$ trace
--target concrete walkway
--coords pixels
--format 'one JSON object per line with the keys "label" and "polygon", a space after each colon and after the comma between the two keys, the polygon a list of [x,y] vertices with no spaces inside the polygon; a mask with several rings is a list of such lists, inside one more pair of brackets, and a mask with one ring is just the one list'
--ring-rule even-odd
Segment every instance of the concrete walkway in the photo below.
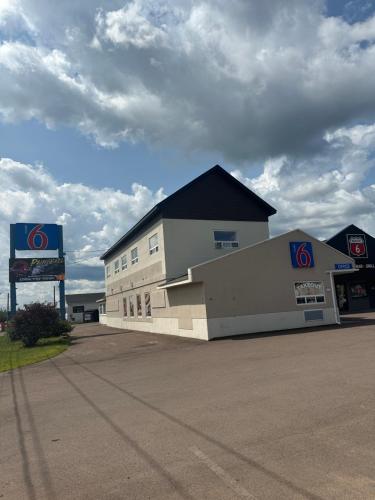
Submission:
{"label": "concrete walkway", "polygon": [[90,324],[79,326],[74,331],[75,342],[66,352],[54,359],[0,375],[0,497],[8,500],[99,499],[153,500],[184,499],[214,500],[241,499],[374,499],[375,493],[375,314],[345,317],[346,327],[227,339],[208,343],[145,333],[127,332]]}

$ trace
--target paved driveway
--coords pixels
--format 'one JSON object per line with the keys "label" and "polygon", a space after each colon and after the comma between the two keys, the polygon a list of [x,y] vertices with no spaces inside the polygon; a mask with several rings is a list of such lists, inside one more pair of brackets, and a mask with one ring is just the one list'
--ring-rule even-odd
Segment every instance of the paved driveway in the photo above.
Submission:
{"label": "paved driveway", "polygon": [[239,499],[375,499],[375,315],[364,318],[347,319],[346,327],[276,335],[263,335],[216,341],[208,343],[143,333],[128,332],[87,324],[76,328],[74,345],[65,353],[54,359],[0,376],[0,499],[131,499],[200,499],[204,500]]}

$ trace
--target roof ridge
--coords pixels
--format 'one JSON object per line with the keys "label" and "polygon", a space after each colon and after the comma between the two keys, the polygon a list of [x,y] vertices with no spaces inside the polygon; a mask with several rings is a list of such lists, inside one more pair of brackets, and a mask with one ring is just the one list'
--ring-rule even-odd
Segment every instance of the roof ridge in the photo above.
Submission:
{"label": "roof ridge", "polygon": [[136,234],[138,229],[140,229],[149,222],[150,224],[158,216],[162,215],[162,209],[167,209],[167,204],[194,185],[200,182],[204,178],[214,173],[216,173],[228,180],[244,192],[247,196],[251,196],[256,204],[260,205],[268,216],[275,214],[276,210],[264,200],[242,183],[218,164],[217,164],[212,167],[182,186],[164,199],[159,202],[149,211],[133,226],[119,239],[105,252],[101,255],[100,259],[103,260],[114,252],[124,242]]}

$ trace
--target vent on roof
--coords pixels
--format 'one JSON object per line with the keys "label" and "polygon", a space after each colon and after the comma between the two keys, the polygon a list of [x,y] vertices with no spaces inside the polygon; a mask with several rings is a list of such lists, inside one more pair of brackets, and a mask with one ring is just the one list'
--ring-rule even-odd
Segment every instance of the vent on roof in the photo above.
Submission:
{"label": "vent on roof", "polygon": [[324,318],[324,314],[323,310],[319,309],[321,310],[308,310],[304,311],[304,318],[306,322],[309,321],[322,321]]}

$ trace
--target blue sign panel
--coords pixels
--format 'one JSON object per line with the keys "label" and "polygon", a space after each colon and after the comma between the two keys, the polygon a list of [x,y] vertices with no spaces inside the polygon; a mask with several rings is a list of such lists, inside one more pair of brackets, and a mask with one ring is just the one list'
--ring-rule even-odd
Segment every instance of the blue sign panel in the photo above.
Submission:
{"label": "blue sign panel", "polygon": [[310,268],[314,267],[314,262],[313,251],[311,242],[289,242],[290,248],[291,261],[294,268]]}
{"label": "blue sign panel", "polygon": [[58,235],[58,225],[54,224],[18,223],[15,226],[15,250],[55,250],[59,248]]}
{"label": "blue sign panel", "polygon": [[353,267],[351,263],[339,263],[334,265],[336,270],[341,270],[352,269]]}

